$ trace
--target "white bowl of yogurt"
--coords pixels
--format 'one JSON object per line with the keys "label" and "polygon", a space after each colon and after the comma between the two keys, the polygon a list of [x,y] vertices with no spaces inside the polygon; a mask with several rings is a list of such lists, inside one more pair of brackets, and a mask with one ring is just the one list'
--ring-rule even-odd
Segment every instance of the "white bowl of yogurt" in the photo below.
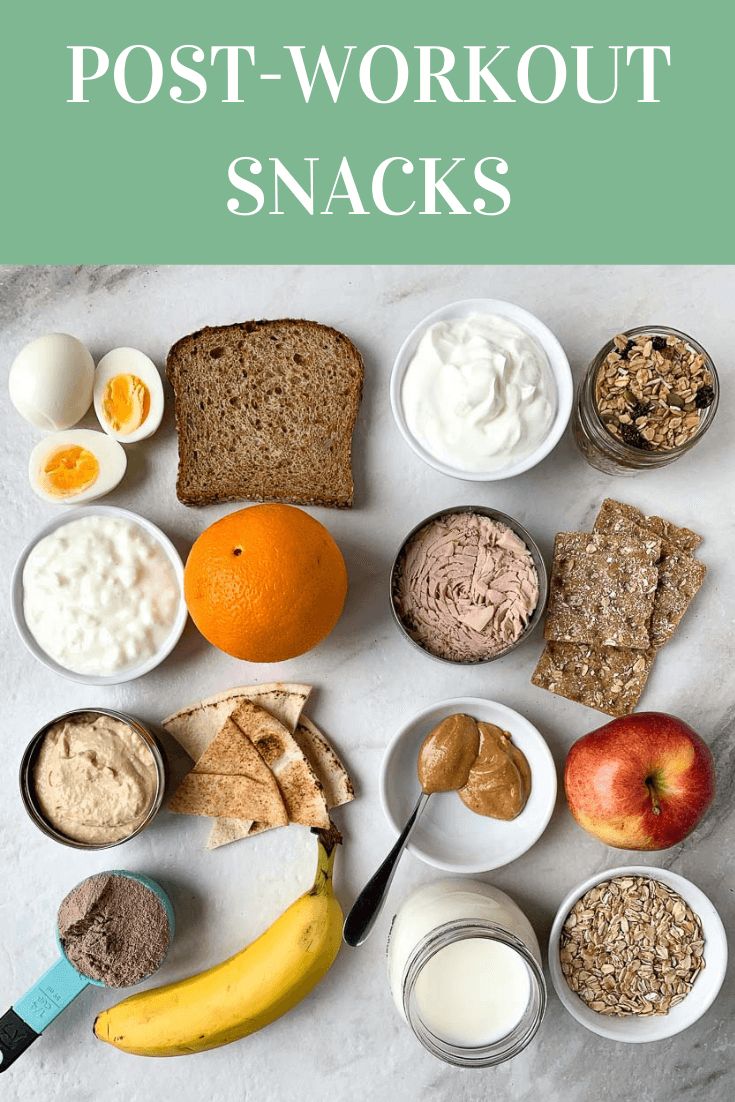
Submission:
{"label": "white bowl of yogurt", "polygon": [[390,381],[391,406],[397,426],[411,448],[428,464],[445,475],[468,481],[496,481],[516,476],[534,467],[554,449],[569,422],[573,400],[573,382],[568,359],[559,341],[543,322],[521,307],[496,299],[469,299],[450,304],[431,313],[407,336],[396,357]]}
{"label": "white bowl of yogurt", "polygon": [[69,680],[96,686],[119,684],[135,679],[154,669],[170,654],[182,634],[187,618],[181,557],[167,536],[150,521],[130,511],[114,506],[88,506],[64,513],[42,528],[20,555],[12,577],[11,604],[14,623],[26,647],[43,664]]}

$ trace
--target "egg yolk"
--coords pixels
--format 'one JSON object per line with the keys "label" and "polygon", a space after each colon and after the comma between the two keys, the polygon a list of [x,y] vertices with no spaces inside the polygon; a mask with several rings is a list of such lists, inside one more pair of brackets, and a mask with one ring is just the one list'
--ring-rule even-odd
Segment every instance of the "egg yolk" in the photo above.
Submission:
{"label": "egg yolk", "polygon": [[112,377],[106,384],[102,402],[102,407],[106,420],[114,431],[123,435],[130,434],[141,426],[147,418],[150,410],[150,395],[147,387],[138,376],[131,374],[122,374]]}
{"label": "egg yolk", "polygon": [[54,495],[62,498],[78,494],[93,485],[99,474],[99,463],[97,457],[89,450],[76,445],[62,448],[50,455],[44,466],[44,473],[47,490]]}

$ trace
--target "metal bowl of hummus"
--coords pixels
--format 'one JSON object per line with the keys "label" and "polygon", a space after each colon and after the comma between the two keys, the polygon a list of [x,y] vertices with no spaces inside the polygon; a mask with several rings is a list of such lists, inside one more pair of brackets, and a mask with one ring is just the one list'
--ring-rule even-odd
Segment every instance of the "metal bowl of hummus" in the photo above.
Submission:
{"label": "metal bowl of hummus", "polygon": [[494,661],[515,649],[533,632],[542,617],[547,598],[548,584],[546,567],[537,544],[524,527],[508,515],[488,507],[469,505],[444,509],[422,520],[405,538],[393,564],[390,579],[390,602],[395,622],[406,639],[425,654],[440,661],[461,665],[475,665]]}
{"label": "metal bowl of hummus", "polygon": [[166,780],[166,769],[162,749],[153,733],[132,716],[109,709],[86,708],[67,712],[46,724],[33,736],[24,753],[20,768],[21,796],[28,815],[45,834],[60,843],[78,849],[104,849],[116,846],[136,836],[150,824],[162,806]]}

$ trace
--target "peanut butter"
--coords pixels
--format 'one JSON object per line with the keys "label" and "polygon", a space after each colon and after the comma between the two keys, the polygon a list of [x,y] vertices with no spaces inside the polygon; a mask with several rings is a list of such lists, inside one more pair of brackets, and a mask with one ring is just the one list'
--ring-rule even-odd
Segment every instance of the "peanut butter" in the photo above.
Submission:
{"label": "peanut butter", "polygon": [[425,739],[419,751],[418,774],[422,790],[426,793],[456,791],[466,784],[473,764],[479,752],[480,738],[477,723],[471,716],[456,714],[445,719],[433,729]]}
{"label": "peanut butter", "polygon": [[479,814],[502,820],[512,820],[520,814],[525,805],[530,792],[531,780],[530,769],[524,754],[512,743],[510,734],[492,724],[478,722],[479,736],[479,751],[469,773],[467,781],[459,791],[459,796],[469,808]]}
{"label": "peanut butter", "polygon": [[496,726],[463,714],[456,714],[446,718],[427,735],[420,748],[418,760],[418,775],[422,790],[426,793],[457,791],[466,806],[478,814],[502,820],[513,820],[523,811],[531,789],[531,771],[524,754],[513,743],[509,733]]}

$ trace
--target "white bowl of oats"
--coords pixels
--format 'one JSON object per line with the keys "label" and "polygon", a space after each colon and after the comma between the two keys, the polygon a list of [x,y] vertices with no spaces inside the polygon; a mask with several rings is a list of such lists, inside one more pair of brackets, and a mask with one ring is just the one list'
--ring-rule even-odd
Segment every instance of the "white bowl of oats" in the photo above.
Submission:
{"label": "white bowl of oats", "polygon": [[549,945],[549,969],[553,985],[562,1004],[579,1023],[598,1035],[621,1042],[638,1043],[661,1040],[687,1029],[711,1007],[724,981],[728,954],[725,930],[716,908],[697,886],[669,870],[643,866],[630,866],[604,871],[579,884],[562,902],[551,930]]}

